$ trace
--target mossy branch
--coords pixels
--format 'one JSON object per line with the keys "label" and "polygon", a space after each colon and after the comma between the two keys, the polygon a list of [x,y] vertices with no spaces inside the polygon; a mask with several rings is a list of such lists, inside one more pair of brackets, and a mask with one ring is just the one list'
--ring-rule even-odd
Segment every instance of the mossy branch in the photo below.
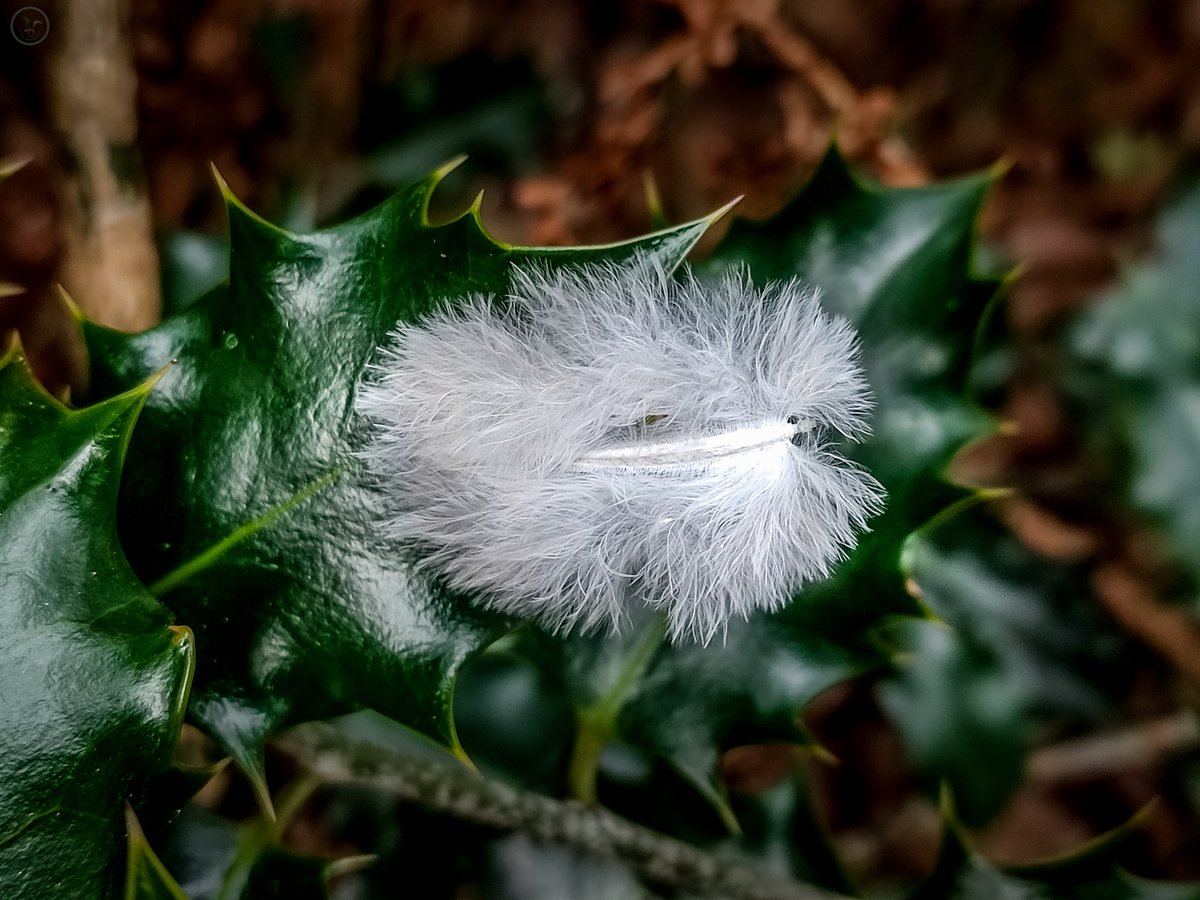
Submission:
{"label": "mossy branch", "polygon": [[455,768],[370,745],[358,744],[330,725],[317,723],[294,728],[278,741],[278,747],[293,755],[317,777],[331,783],[350,783],[366,785],[437,812],[499,829],[521,831],[543,841],[564,845],[589,854],[625,864],[648,882],[703,896],[740,900],[844,900],[842,895],[780,877],[721,854],[709,852],[628,821],[599,806],[550,798],[482,777],[464,768]]}

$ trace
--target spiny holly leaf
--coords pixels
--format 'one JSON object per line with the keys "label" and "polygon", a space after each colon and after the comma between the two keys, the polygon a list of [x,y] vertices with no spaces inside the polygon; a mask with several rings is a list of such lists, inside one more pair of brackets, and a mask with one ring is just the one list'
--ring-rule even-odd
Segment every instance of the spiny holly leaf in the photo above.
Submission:
{"label": "spiny holly leaf", "polygon": [[331,716],[367,705],[455,747],[450,711],[453,679],[463,658],[498,635],[502,623],[471,611],[413,566],[412,556],[380,536],[371,491],[352,454],[364,437],[362,424],[351,414],[356,387],[393,326],[432,310],[440,301],[506,289],[514,264],[576,265],[649,253],[673,268],[710,223],[706,219],[621,245],[561,250],[510,247],[493,241],[481,228],[477,209],[443,226],[428,225],[426,205],[445,168],[374,210],[337,228],[300,236],[270,226],[229,197],[230,282],[148,332],[130,337],[84,323],[91,356],[92,392],[100,397],[126,388],[173,357],[179,362],[150,400],[131,447],[131,465],[140,475],[123,486],[121,534],[135,568],[176,613],[195,627],[203,656],[190,712],[251,771],[257,771],[263,738],[287,723]]}
{"label": "spiny holly leaf", "polygon": [[1152,881],[1134,876],[1119,865],[1120,853],[1124,839],[1133,825],[1124,826],[1088,845],[1076,854],[1033,866],[1002,868],[971,851],[954,822],[949,821],[947,827],[935,872],[908,900],[994,900],[998,898],[1017,900],[1200,900],[1200,885]]}
{"label": "spiny holly leaf", "polygon": [[999,812],[1021,779],[1034,721],[1052,719],[1086,725],[1099,719],[1119,691],[1123,641],[1099,613],[1080,569],[1039,558],[993,520],[979,503],[952,509],[909,537],[903,556],[903,567],[927,605],[943,619],[940,623],[908,618],[888,623],[887,640],[897,649],[898,671],[880,686],[881,701],[900,730],[914,762],[933,788],[948,782],[963,821],[977,826]]}
{"label": "spiny holly leaf", "polygon": [[119,475],[130,430],[151,388],[149,383],[82,412],[67,411],[36,386],[23,360],[15,352],[0,361],[0,683],[3,693],[0,715],[0,880],[6,897],[100,898],[120,896],[125,855],[124,803],[137,795],[148,774],[167,768],[181,725],[192,666],[192,637],[188,629],[172,626],[170,615],[139,583],[118,547],[115,516]]}
{"label": "spiny holly leaf", "polygon": [[1107,489],[1098,492],[1118,496],[1161,529],[1173,554],[1195,584],[1200,583],[1200,509],[1192,499],[1200,488],[1200,402],[1200,267],[1200,185],[1191,185],[1164,211],[1157,228],[1158,254],[1153,260],[1126,271],[1119,284],[1083,313],[1067,332],[1065,344],[1069,354],[1062,377],[1080,427],[1088,439],[1089,457]]}
{"label": "spiny holly leaf", "polygon": [[897,649],[900,671],[881,686],[881,701],[898,728],[913,763],[936,785],[937,776],[944,777],[962,799],[965,820],[978,824],[996,814],[1021,780],[1030,727],[1029,702],[1006,670],[996,648],[977,640],[970,631],[963,635],[947,625],[913,618],[893,621],[884,632]]}
{"label": "spiny holly leaf", "polygon": [[[865,369],[876,399],[870,439],[845,451],[866,466],[888,489],[886,508],[852,554],[826,582],[808,588],[778,619],[795,634],[847,634],[854,628],[870,628],[890,614],[921,613],[906,589],[899,557],[909,535],[965,492],[948,484],[943,471],[960,447],[992,429],[990,418],[963,394],[976,336],[989,303],[1000,288],[1000,282],[969,275],[977,215],[992,178],[990,174],[922,188],[888,189],[869,184],[850,171],[841,156],[832,149],[802,193],[775,217],[762,223],[736,222],[713,258],[719,265],[746,264],[756,279],[798,277],[819,287],[825,307],[853,321],[860,334]],[[913,618],[894,627],[909,637],[930,639],[919,650],[946,663],[945,632]],[[925,704],[929,690],[947,696],[939,681],[908,683],[912,707],[935,716],[937,708]],[[982,652],[975,660],[983,672],[989,664]],[[903,732],[915,740],[926,733],[914,728]]]}

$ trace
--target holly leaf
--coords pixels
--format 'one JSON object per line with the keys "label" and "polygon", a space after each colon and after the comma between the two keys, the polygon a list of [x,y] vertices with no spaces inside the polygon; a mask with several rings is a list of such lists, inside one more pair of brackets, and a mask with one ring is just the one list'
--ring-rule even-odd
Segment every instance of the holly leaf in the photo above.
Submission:
{"label": "holly leaf", "polygon": [[74,412],[62,407],[36,385],[22,357],[14,351],[0,361],[0,687],[0,745],[0,879],[7,895],[20,897],[91,898],[120,896],[126,851],[125,802],[136,797],[150,775],[167,768],[181,726],[192,669],[193,643],[190,630],[172,625],[170,614],[141,586],[120,550],[116,529],[117,486],[124,453],[133,424],[151,389],[149,381],[92,408]]}
{"label": "holly leaf", "polygon": [[1126,643],[1103,617],[1087,590],[1084,571],[1039,557],[992,519],[983,505],[976,503],[950,510],[910,536],[903,554],[904,571],[940,622],[916,619],[895,620],[880,632],[896,652],[897,670],[880,684],[880,700],[900,732],[915,764],[932,789],[945,782],[952,790],[961,820],[980,825],[1000,811],[1021,779],[1035,724],[1053,720],[1081,726],[1096,725],[1123,689],[1120,676]]}
{"label": "holly leaf", "polygon": [[663,643],[661,625],[656,619],[624,637],[576,638],[561,646],[562,661],[557,665],[577,712],[579,725],[570,775],[572,794],[587,797],[600,755],[612,741],[621,741],[666,761],[710,801],[732,832],[740,829],[719,774],[720,754],[732,746],[778,742],[808,744],[812,739],[799,720],[800,712],[817,696],[834,685],[884,664],[885,659],[864,635],[831,637],[795,630],[783,616],[765,616],[752,621],[732,623],[721,645],[671,645]]}
{"label": "holly leaf", "polygon": [[556,267],[655,255],[667,268],[675,267],[712,220],[708,218],[623,244],[562,250],[511,247],[485,234],[476,207],[452,222],[433,228],[426,218],[429,197],[448,166],[359,218],[316,234],[296,235],[265,223],[226,193],[231,251],[229,283],[145,333],[128,336],[85,322],[93,396],[107,396],[137,382],[171,358],[179,361],[149,401],[130,450],[131,465],[141,474],[122,487],[121,534],[135,569],[179,616],[194,625],[202,655],[190,711],[261,784],[261,746],[268,735],[288,724],[370,707],[457,749],[450,705],[456,672],[466,657],[507,629],[506,623],[473,610],[413,565],[413,556],[380,536],[371,489],[353,454],[365,438],[365,427],[352,413],[356,387],[393,326],[472,293],[505,291],[513,267],[536,262]]}

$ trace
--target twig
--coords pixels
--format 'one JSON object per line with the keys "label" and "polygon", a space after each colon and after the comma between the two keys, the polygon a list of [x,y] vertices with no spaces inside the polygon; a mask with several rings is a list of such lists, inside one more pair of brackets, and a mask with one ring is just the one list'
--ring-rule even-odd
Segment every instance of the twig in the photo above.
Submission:
{"label": "twig", "polygon": [[1029,762],[1029,776],[1031,780],[1045,784],[1060,784],[1100,778],[1132,769],[1149,767],[1180,754],[1200,749],[1200,718],[1189,709],[1174,714],[1151,720],[1117,731],[1085,737],[1040,749],[1031,755]]}
{"label": "twig", "polygon": [[541,840],[565,845],[592,855],[624,863],[649,882],[724,900],[846,900],[821,888],[784,879],[636,825],[598,806],[557,800],[481,777],[469,770],[405,756],[394,751],[358,744],[328,724],[318,723],[293,728],[276,745],[296,757],[317,776],[331,783],[354,783],[368,785],[440,813],[500,829],[519,830]]}
{"label": "twig", "polygon": [[59,4],[54,28],[57,47],[49,67],[49,96],[51,115],[70,160],[72,175],[66,200],[66,248],[61,279],[69,292],[93,318],[105,325],[128,330],[142,330],[158,321],[161,309],[157,252],[154,245],[152,215],[141,172],[137,146],[136,78],[128,33],[129,0],[75,0]]}

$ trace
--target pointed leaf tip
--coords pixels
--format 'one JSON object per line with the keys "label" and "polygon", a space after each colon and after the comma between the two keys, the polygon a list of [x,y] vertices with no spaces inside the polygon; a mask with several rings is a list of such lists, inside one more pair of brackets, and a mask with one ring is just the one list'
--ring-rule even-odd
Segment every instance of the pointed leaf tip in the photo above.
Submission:
{"label": "pointed leaf tip", "polygon": [[710,225],[718,221],[722,218],[743,200],[746,195],[740,194],[722,206],[712,212],[705,217],[703,221]]}
{"label": "pointed leaf tip", "polygon": [[55,288],[57,295],[68,313],[75,323],[80,325],[89,320],[86,314],[82,309],[73,299],[70,295],[65,286],[60,283],[56,283]]}
{"label": "pointed leaf tip", "polygon": [[224,197],[228,198],[233,196],[228,184],[218,169],[215,162],[211,161],[209,163],[210,171],[217,185],[219,190]]}
{"label": "pointed leaf tip", "polygon": [[430,179],[435,185],[445,178],[448,174],[456,169],[464,163],[468,157],[467,154],[460,154],[435,169],[431,174]]}

